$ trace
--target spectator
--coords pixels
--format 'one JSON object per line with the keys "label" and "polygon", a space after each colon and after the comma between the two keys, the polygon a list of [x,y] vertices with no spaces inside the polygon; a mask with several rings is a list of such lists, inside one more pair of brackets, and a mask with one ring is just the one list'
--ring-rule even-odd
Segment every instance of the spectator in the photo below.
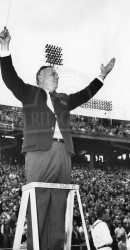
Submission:
{"label": "spectator", "polygon": [[122,226],[121,221],[118,226],[118,227],[115,228],[115,232],[116,238],[118,242],[121,240],[122,235],[125,235],[126,237],[126,232],[124,228]]}
{"label": "spectator", "polygon": [[118,249],[121,250],[127,250],[126,241],[126,235],[124,234],[122,234],[120,238],[120,241],[118,243]]}
{"label": "spectator", "polygon": [[4,222],[3,226],[4,225],[3,234],[4,238],[3,236],[3,247],[6,248],[10,248],[11,247],[10,234],[10,221],[6,215],[5,214]]}
{"label": "spectator", "polygon": [[102,250],[107,248],[108,250],[111,249],[111,245],[113,241],[111,236],[110,233],[109,229],[106,223],[109,219],[109,217],[105,209],[106,208],[102,206],[97,209],[97,219],[93,224],[91,230],[93,240],[95,248],[97,249],[102,248]]}
{"label": "spectator", "polygon": [[77,222],[75,220],[73,223],[72,235],[72,239],[71,244],[72,245],[71,249],[74,250],[80,250],[80,234],[78,228]]}

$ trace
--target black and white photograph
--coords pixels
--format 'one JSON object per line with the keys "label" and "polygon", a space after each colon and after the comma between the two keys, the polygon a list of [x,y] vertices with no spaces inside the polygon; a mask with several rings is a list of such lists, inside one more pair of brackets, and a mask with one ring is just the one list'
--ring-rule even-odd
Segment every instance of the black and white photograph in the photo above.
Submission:
{"label": "black and white photograph", "polygon": [[130,0],[0,0],[0,250],[130,250],[130,99],[129,95],[130,87],[129,79],[130,71]]}

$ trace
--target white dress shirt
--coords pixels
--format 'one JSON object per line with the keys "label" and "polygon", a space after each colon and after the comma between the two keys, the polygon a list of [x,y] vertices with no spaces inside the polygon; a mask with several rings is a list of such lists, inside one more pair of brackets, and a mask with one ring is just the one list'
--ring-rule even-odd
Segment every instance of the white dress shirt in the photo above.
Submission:
{"label": "white dress shirt", "polygon": [[126,236],[126,232],[124,228],[122,227],[118,227],[116,228],[115,229],[115,234],[117,238],[120,238],[122,234],[125,234]]}
{"label": "white dress shirt", "polygon": [[[91,228],[91,232],[94,245],[96,248],[97,250],[99,246],[100,247],[104,245],[111,245],[113,241],[113,240],[110,234],[110,231],[107,225],[104,221],[100,220],[96,220],[92,226]],[[101,248],[101,250],[105,250],[109,249],[108,250],[113,249],[110,247],[105,247]]]}
{"label": "white dress shirt", "polygon": [[[54,134],[53,137],[54,138],[63,139],[62,135],[59,128],[57,121],[56,121]],[[47,105],[52,111],[54,114],[54,109],[51,99],[49,92],[50,91],[45,90],[47,94]],[[56,114],[55,117],[57,118]]]}

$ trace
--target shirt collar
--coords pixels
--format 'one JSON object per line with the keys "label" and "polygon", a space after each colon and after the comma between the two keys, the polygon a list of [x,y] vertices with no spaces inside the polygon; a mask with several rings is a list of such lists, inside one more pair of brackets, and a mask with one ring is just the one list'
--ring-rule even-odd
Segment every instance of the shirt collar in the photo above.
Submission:
{"label": "shirt collar", "polygon": [[43,89],[48,95],[49,93],[49,91],[45,89]]}
{"label": "shirt collar", "polygon": [[52,91],[52,92],[48,90],[44,89],[44,90],[47,94],[48,96],[50,93],[54,93],[56,91]]}

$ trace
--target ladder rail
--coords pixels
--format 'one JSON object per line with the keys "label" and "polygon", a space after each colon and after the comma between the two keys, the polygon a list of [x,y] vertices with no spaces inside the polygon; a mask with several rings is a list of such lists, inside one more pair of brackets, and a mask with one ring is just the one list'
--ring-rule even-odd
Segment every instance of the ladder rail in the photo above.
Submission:
{"label": "ladder rail", "polygon": [[65,220],[65,239],[64,250],[69,250],[71,249],[71,245],[72,231],[73,216],[73,212],[74,200],[75,190],[70,190],[69,194],[68,195],[67,202],[67,206]]}
{"label": "ladder rail", "polygon": [[77,197],[80,211],[82,221],[84,233],[87,246],[87,249],[90,250],[90,247],[88,235],[85,222],[83,211],[82,205],[79,193],[80,192],[76,190]]}
{"label": "ladder rail", "polygon": [[26,213],[28,202],[29,197],[29,193],[30,193],[28,189],[27,191],[22,193],[22,195],[20,207],[19,214],[17,222],[17,225],[15,233],[14,241],[13,246],[13,250],[19,250],[20,248],[22,236],[24,225]]}
{"label": "ladder rail", "polygon": [[32,227],[33,243],[33,248],[34,250],[38,250],[40,249],[39,246],[39,241],[38,226],[37,212],[36,203],[36,195],[35,188],[32,188],[30,191],[30,197],[31,209],[32,223]]}

